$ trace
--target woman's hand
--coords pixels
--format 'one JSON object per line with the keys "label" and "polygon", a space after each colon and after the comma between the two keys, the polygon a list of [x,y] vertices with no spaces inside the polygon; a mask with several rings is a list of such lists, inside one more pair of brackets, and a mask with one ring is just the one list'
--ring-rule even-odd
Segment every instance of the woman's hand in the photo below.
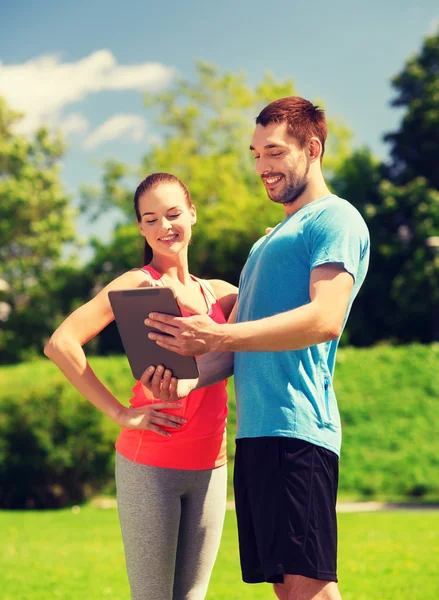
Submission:
{"label": "woman's hand", "polygon": [[183,417],[169,414],[161,411],[164,409],[170,409],[181,408],[181,403],[159,401],[156,403],[147,405],[140,407],[135,407],[124,408],[118,421],[119,425],[127,429],[144,430],[148,430],[153,431],[160,435],[168,437],[172,434],[162,429],[164,426],[168,427],[179,428],[187,420]]}
{"label": "woman's hand", "polygon": [[161,364],[156,368],[151,366],[146,369],[140,380],[142,384],[151,392],[155,398],[165,401],[171,401],[175,402],[187,396],[198,384],[198,378],[192,379],[178,379],[172,376],[171,370],[165,369]]}

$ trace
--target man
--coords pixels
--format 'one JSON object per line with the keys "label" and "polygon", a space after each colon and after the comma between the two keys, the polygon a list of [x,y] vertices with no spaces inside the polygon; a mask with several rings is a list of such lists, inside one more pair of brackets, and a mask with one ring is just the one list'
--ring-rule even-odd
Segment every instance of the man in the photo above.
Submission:
{"label": "man", "polygon": [[324,181],[322,166],[327,130],[324,112],[303,98],[290,96],[271,103],[259,114],[250,148],[254,155],[257,169],[271,200],[284,205],[285,219],[254,245],[241,274],[238,299],[228,324],[219,326],[203,315],[185,319],[153,314],[148,323],[173,337],[149,334],[161,346],[185,355],[201,355],[207,352],[233,352],[238,416],[234,484],[243,580],[250,583],[271,582],[278,598],[286,600],[339,599],[336,570],[337,534],[335,509],[341,436],[340,419],[332,383],[337,346],[353,301],[365,278],[369,257],[369,235],[362,217],[352,205],[332,194]]}

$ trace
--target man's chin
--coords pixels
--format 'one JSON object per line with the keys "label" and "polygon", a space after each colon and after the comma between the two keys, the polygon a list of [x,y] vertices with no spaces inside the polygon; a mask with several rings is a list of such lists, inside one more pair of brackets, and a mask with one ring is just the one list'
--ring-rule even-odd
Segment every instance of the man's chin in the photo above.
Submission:
{"label": "man's chin", "polygon": [[270,200],[277,203],[283,203],[281,198],[281,194],[276,193],[276,191],[274,190],[268,190],[267,188],[267,194]]}
{"label": "man's chin", "polygon": [[290,202],[290,200],[285,200],[285,198],[281,195],[283,194],[276,194],[273,190],[271,194],[267,189],[267,194],[270,200],[278,204],[282,204],[282,205],[286,204]]}

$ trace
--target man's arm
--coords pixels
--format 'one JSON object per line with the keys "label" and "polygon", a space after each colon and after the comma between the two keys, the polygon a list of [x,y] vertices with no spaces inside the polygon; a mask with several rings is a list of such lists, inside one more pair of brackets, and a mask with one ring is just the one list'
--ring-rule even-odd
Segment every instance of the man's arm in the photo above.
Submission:
{"label": "man's arm", "polygon": [[184,319],[155,314],[147,323],[167,334],[171,334],[173,338],[154,333],[150,335],[159,345],[184,355],[200,355],[207,352],[230,351],[283,351],[300,349],[337,338],[340,334],[348,306],[353,284],[353,277],[339,264],[332,263],[317,267],[311,272],[309,293],[311,298],[309,303],[293,310],[259,320],[235,324],[218,325],[202,316],[196,316]]}
{"label": "man's arm", "polygon": [[226,332],[225,339],[221,344],[234,351],[276,351],[297,350],[337,338],[340,334],[348,306],[353,284],[353,277],[345,271],[341,265],[331,264],[318,267],[311,272],[310,283],[310,302],[296,309],[259,320],[237,324]]}
{"label": "man's arm", "polygon": [[[234,353],[231,351],[223,352],[209,352],[198,357],[197,362],[200,374],[198,383],[195,389],[199,389],[223,380],[233,375],[234,371]],[[238,307],[238,301],[235,296],[235,302],[228,319],[227,323],[232,324],[236,323],[236,318]]]}

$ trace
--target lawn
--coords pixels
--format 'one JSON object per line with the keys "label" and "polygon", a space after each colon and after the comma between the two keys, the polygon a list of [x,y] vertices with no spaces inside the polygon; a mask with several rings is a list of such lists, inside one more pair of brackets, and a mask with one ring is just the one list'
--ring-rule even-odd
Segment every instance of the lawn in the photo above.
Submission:
{"label": "lawn", "polygon": [[[88,600],[128,600],[129,596],[125,572],[122,546],[116,510],[86,506],[77,511],[68,510],[36,512],[0,512],[0,529],[2,536],[0,544],[1,584],[1,600],[77,600],[82,597]],[[339,576],[343,600],[418,600],[439,597],[439,584],[437,573],[439,554],[439,512],[352,513],[339,515],[340,539]],[[248,586],[240,582],[234,513],[228,510],[222,544],[209,589],[208,600],[261,600],[273,597],[267,585]]]}

